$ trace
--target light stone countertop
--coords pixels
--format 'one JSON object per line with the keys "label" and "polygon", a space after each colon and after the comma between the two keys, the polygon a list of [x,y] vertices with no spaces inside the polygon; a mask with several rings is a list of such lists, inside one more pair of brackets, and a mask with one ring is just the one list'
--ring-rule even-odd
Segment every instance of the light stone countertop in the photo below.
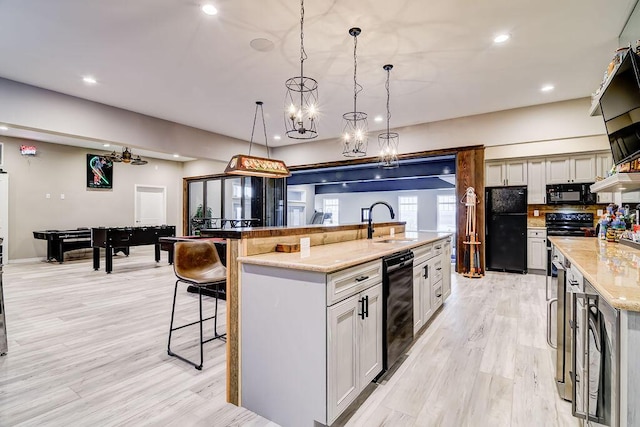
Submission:
{"label": "light stone countertop", "polygon": [[449,237],[453,233],[419,232],[408,232],[401,234],[397,234],[393,237],[395,241],[391,243],[384,243],[380,240],[392,239],[388,236],[377,237],[371,240],[362,239],[324,245],[311,246],[309,257],[303,257],[302,252],[288,253],[275,252],[257,255],[238,257],[238,261],[243,263],[292,269],[330,273],[390,255],[399,251],[416,247]]}
{"label": "light stone countertop", "polygon": [[613,307],[623,310],[640,312],[640,250],[616,243],[611,243],[595,238],[573,237],[549,237],[550,241],[564,254],[567,259],[581,271],[583,275]]}

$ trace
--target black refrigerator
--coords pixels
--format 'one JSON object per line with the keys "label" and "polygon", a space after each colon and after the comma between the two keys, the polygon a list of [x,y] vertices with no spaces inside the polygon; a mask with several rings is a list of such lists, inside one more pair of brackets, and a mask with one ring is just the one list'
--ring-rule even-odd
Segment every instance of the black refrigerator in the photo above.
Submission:
{"label": "black refrigerator", "polygon": [[527,187],[523,186],[511,187],[491,187],[485,188],[486,224],[485,234],[486,244],[486,270],[513,272],[527,274]]}

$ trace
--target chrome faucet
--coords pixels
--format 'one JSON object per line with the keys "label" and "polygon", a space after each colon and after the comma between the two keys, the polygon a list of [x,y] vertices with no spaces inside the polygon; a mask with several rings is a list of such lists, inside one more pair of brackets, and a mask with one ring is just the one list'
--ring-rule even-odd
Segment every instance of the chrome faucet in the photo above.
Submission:
{"label": "chrome faucet", "polygon": [[373,237],[373,232],[374,232],[372,220],[372,211],[373,207],[379,204],[383,204],[383,205],[387,206],[390,212],[391,219],[395,219],[395,215],[392,207],[387,202],[381,201],[377,201],[372,204],[369,208],[368,224],[367,235],[367,239],[372,239]]}

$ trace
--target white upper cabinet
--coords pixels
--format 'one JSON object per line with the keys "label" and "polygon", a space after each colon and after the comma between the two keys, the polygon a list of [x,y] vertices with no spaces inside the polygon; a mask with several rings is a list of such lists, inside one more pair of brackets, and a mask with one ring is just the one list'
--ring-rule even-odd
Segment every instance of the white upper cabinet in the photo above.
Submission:
{"label": "white upper cabinet", "polygon": [[596,171],[596,161],[594,155],[584,155],[582,156],[548,158],[546,161],[546,184],[576,183],[587,183],[595,181]]}
{"label": "white upper cabinet", "polygon": [[485,172],[485,187],[504,186],[504,185],[503,167],[504,165],[501,161],[496,163],[486,163]]}
{"label": "white upper cabinet", "polygon": [[555,184],[566,183],[570,182],[570,175],[569,158],[555,158],[547,159],[546,164],[546,180],[547,184]]}
{"label": "white upper cabinet", "polygon": [[504,186],[527,185],[527,161],[523,159],[518,160],[491,162],[486,163],[485,172],[485,187],[498,186]]}
{"label": "white upper cabinet", "polygon": [[595,181],[596,173],[596,163],[594,155],[586,155],[584,156],[577,156],[570,158],[571,182],[582,183],[592,183]]}
{"label": "white upper cabinet", "polygon": [[528,204],[546,204],[546,186],[545,163],[544,159],[533,159],[528,162],[528,190]]}

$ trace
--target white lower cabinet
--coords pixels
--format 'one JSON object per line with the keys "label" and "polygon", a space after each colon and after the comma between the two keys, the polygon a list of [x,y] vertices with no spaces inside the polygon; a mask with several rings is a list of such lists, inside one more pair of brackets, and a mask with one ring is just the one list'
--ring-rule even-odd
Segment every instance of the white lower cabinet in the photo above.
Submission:
{"label": "white lower cabinet", "polygon": [[546,240],[546,230],[542,229],[528,229],[527,248],[527,266],[528,270],[546,270],[547,259]]}
{"label": "white lower cabinet", "polygon": [[413,274],[414,300],[414,335],[424,327],[435,312],[442,304],[445,298],[451,294],[451,266],[450,262],[451,246],[450,238],[435,243],[422,247],[414,248],[415,257]]}
{"label": "white lower cabinet", "polygon": [[444,250],[442,255],[443,275],[443,299],[446,299],[451,293],[451,240],[447,239],[444,244]]}
{"label": "white lower cabinet", "polygon": [[359,394],[382,370],[382,284],[378,284],[361,293],[336,304],[327,309],[328,330],[328,420],[330,425]]}

